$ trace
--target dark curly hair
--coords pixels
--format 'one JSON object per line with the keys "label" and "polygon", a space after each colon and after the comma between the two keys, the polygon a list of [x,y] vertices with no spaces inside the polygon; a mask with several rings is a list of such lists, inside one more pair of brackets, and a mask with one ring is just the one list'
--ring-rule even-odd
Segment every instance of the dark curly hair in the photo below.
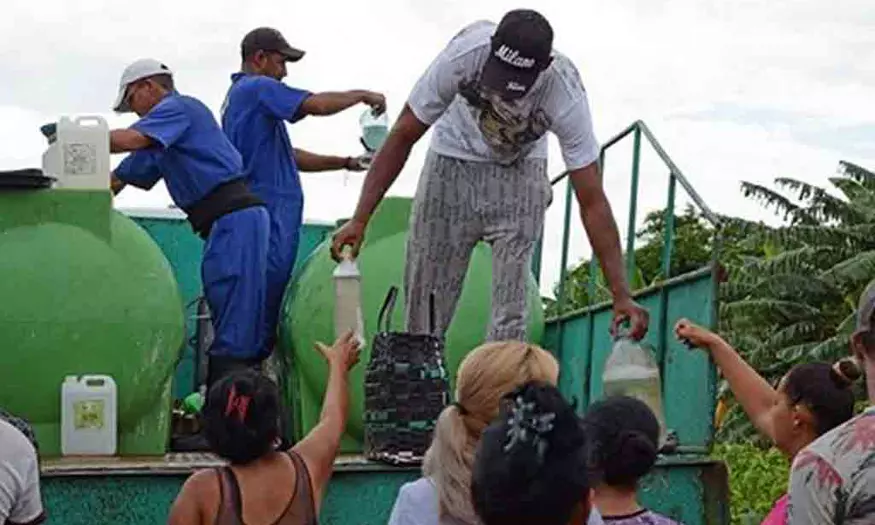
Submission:
{"label": "dark curly hair", "polygon": [[660,428],[657,419],[649,407],[640,400],[626,396],[612,396],[592,404],[583,420],[591,442],[592,454],[591,467],[600,475],[601,481],[610,486],[629,488],[635,489],[639,479],[648,473],[654,465],[657,459]]}
{"label": "dark curly hair", "polygon": [[546,383],[529,382],[503,397],[500,416],[484,432],[476,452],[472,475],[472,499],[475,510],[484,525],[566,525],[576,510],[583,510],[585,515],[588,508],[589,477],[587,467],[587,440],[581,423],[572,406],[564,400],[558,389]]}
{"label": "dark curly hair", "polygon": [[793,405],[800,404],[808,408],[815,420],[815,432],[820,436],[847,421],[853,417],[855,397],[852,387],[853,383],[862,376],[862,371],[853,359],[843,359],[832,365],[823,362],[809,363],[795,366],[788,373],[783,382],[784,391]]}
{"label": "dark curly hair", "polygon": [[275,383],[259,372],[248,370],[228,374],[211,387],[203,411],[206,437],[213,451],[233,464],[247,464],[267,454],[275,449],[275,442],[279,435],[279,394]]}

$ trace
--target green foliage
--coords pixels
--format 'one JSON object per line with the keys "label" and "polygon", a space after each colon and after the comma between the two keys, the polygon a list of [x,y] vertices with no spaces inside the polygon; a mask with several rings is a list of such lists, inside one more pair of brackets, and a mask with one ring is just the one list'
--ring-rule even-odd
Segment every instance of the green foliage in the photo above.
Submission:
{"label": "green foliage", "polygon": [[786,492],[789,473],[789,462],[780,452],[773,448],[764,449],[750,444],[720,444],[715,447],[712,455],[717,459],[725,461],[729,469],[731,525],[748,525],[759,524],[769,512],[779,498]]}
{"label": "green foliage", "polygon": [[[738,258],[729,268],[730,280],[721,287],[720,331],[758,372],[775,384],[795,364],[816,361],[834,361],[847,355],[849,338],[854,326],[854,311],[859,293],[875,276],[875,173],[843,161],[839,167],[839,176],[829,178],[833,191],[790,178],[780,178],[775,181],[776,190],[749,183],[742,183],[742,194],[758,201],[784,218],[787,223],[777,228],[728,217],[725,222],[744,231],[747,248],[758,245],[763,248],[759,256]],[[755,433],[738,407],[732,406],[717,439],[733,441],[754,439]]]}
{"label": "green foliage", "polygon": [[[672,237],[672,254],[670,260],[670,276],[676,276],[696,270],[710,263],[713,246],[714,230],[692,206],[688,206],[682,214],[674,216],[674,227]],[[642,228],[637,233],[637,239],[640,246],[635,250],[634,259],[637,271],[629,278],[630,288],[634,291],[647,287],[665,279],[663,268],[663,255],[666,236],[666,213],[662,210],[647,213]],[[611,300],[610,290],[601,268],[597,268],[594,293],[590,298],[589,287],[591,273],[589,260],[584,260],[569,270],[565,280],[565,305],[563,313]],[[554,300],[544,299],[548,317],[558,313],[558,306]],[[559,298],[559,283],[554,288],[555,297]]]}

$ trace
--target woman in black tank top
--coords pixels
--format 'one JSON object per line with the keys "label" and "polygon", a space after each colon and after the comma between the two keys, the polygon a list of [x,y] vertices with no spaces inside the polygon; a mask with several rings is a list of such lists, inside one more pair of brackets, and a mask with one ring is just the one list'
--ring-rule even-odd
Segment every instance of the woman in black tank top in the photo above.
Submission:
{"label": "woman in black tank top", "polygon": [[273,381],[258,372],[250,370],[231,373],[215,383],[209,392],[204,410],[205,433],[213,451],[230,463],[225,467],[197,472],[186,481],[171,510],[169,525],[315,525],[325,488],[329,480],[342,433],[345,427],[348,405],[348,371],[358,362],[359,345],[349,333],[329,347],[319,344],[317,348],[329,362],[329,377],[320,422],[303,440],[287,451],[276,450],[279,444],[279,392]]}

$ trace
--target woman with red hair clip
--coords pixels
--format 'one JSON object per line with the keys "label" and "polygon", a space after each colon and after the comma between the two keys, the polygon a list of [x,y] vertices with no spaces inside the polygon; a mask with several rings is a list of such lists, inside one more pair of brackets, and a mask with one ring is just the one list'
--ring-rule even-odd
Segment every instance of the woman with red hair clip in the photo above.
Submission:
{"label": "woman with red hair clip", "polygon": [[228,374],[211,387],[204,410],[205,433],[212,450],[229,462],[228,466],[196,472],[186,482],[170,511],[169,525],[315,525],[324,492],[332,473],[333,465],[346,423],[349,401],[348,372],[359,360],[360,345],[350,333],[336,341],[331,348],[317,343],[317,348],[329,363],[329,376],[320,421],[303,439],[289,450],[280,450],[279,410],[280,402],[277,385],[262,374],[248,370]]}

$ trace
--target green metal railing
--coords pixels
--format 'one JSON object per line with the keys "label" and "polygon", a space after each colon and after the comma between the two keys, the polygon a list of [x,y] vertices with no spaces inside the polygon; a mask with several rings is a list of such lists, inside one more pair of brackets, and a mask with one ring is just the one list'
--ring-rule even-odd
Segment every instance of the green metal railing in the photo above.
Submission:
{"label": "green metal railing", "polygon": [[[636,271],[634,247],[636,232],[637,207],[642,135],[669,170],[667,203],[665,209],[665,229],[664,242],[661,258],[662,275],[665,280],[671,278],[671,259],[673,252],[676,187],[679,183],[707,221],[713,226],[719,238],[720,222],[718,217],[707,205],[659,143],[645,123],[639,120],[630,125],[603,145],[600,152],[599,161],[600,169],[604,172],[606,151],[629,136],[633,135],[632,168],[625,259],[627,279]],[[574,190],[570,180],[566,186],[560,274],[557,293],[557,311],[560,316],[565,313],[566,293],[566,284]],[[599,268],[597,257],[593,254],[590,261],[590,274],[588,294],[590,298],[595,297],[595,289]],[[536,250],[536,259],[535,272],[539,276],[541,265],[541,246]],[[566,171],[551,180],[552,187],[567,178],[570,173]],[[717,250],[713,252],[715,263]]]}
{"label": "green metal railing", "polygon": [[[665,377],[665,354],[669,340],[668,298],[671,286],[702,273],[695,272],[681,276],[672,276],[671,263],[674,250],[675,224],[675,207],[677,184],[681,186],[704,217],[714,227],[714,239],[709,271],[711,276],[712,297],[716,298],[719,284],[719,266],[718,257],[721,240],[721,222],[717,215],[709,208],[643,122],[638,120],[602,145],[598,161],[603,172],[605,164],[605,155],[608,149],[632,135],[633,141],[631,182],[625,258],[627,279],[631,288],[632,278],[636,270],[635,255],[636,223],[642,137],[647,141],[669,171],[666,206],[664,210],[664,241],[661,253],[661,278],[658,282],[645,284],[645,289],[631,290],[634,296],[655,292],[659,295],[656,320],[656,356],[661,375]],[[558,337],[553,348],[560,360],[563,353],[566,320],[585,316],[587,325],[587,340],[575,343],[575,351],[582,350],[592,356],[595,333],[595,313],[604,307],[606,303],[596,304],[596,286],[599,270],[599,263],[594,252],[590,261],[587,293],[588,304],[570,311],[566,311],[566,282],[568,274],[568,258],[574,190],[570,180],[566,188],[560,274],[557,293],[556,315],[548,320],[556,323]],[[716,328],[717,318],[717,302],[713,299],[710,308],[711,326]],[[680,447],[684,453],[704,453],[705,449],[700,450],[696,447]],[[554,186],[570,174],[565,171],[550,182]],[[588,359],[584,377],[590,378],[592,371],[592,359]]]}

